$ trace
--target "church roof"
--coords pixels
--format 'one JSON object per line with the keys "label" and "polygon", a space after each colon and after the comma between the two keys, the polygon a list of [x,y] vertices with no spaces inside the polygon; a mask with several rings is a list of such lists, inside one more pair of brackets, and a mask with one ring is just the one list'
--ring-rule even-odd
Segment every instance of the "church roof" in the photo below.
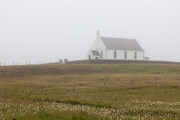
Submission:
{"label": "church roof", "polygon": [[118,38],[104,37],[100,37],[100,38],[106,47],[107,49],[114,50],[123,50],[138,51],[144,51],[142,48],[136,40],[137,39],[132,39]]}
{"label": "church roof", "polygon": [[100,56],[99,52],[96,50],[91,50],[92,54],[95,56]]}

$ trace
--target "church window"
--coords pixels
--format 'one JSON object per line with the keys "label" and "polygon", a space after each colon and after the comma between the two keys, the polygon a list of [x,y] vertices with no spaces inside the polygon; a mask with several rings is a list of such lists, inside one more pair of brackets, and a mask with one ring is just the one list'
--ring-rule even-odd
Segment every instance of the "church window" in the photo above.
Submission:
{"label": "church window", "polygon": [[114,59],[118,58],[117,57],[117,53],[118,52],[114,51]]}
{"label": "church window", "polygon": [[134,52],[134,59],[137,59],[137,52]]}
{"label": "church window", "polygon": [[124,54],[124,59],[127,59],[127,51],[125,51]]}
{"label": "church window", "polygon": [[101,58],[103,58],[103,51],[101,51]]}

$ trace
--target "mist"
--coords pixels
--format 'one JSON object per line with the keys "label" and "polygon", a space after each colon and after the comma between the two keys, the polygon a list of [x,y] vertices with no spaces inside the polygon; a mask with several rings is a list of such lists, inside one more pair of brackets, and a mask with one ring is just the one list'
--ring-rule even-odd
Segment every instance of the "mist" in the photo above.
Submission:
{"label": "mist", "polygon": [[83,0],[0,0],[0,59],[1,65],[6,64],[6,65],[19,64],[24,64],[29,63],[33,64],[55,62],[61,59],[75,60],[86,59],[86,55],[95,40],[97,30],[100,30],[100,35],[106,37],[129,38],[136,38],[136,39],[144,50],[146,56],[150,58],[150,60],[165,61],[171,61],[180,62],[179,52],[180,48],[180,0],[174,0],[124,0]]}

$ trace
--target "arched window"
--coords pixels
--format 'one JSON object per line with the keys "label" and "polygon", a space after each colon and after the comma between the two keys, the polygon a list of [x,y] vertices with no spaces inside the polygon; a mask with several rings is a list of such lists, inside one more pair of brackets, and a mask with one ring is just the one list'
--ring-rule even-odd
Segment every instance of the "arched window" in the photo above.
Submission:
{"label": "arched window", "polygon": [[127,59],[127,51],[125,51],[124,54],[124,59]]}
{"label": "arched window", "polygon": [[103,51],[101,51],[101,58],[103,58]]}
{"label": "arched window", "polygon": [[117,57],[117,53],[118,52],[114,51],[114,59],[118,58]]}
{"label": "arched window", "polygon": [[91,59],[91,55],[89,55],[89,61]]}
{"label": "arched window", "polygon": [[134,59],[137,59],[137,52],[134,52]]}

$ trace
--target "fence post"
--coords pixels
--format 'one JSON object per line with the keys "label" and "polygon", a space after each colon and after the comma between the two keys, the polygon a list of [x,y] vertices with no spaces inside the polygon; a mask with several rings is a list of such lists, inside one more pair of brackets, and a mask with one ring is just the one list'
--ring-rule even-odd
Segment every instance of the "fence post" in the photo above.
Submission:
{"label": "fence post", "polygon": [[40,87],[40,94],[42,94],[42,87]]}
{"label": "fence post", "polygon": [[50,89],[51,87],[51,94],[53,94],[53,89],[51,85]]}
{"label": "fence post", "polygon": [[49,90],[47,91],[49,91],[49,95],[51,95],[51,86],[49,86]]}
{"label": "fence post", "polygon": [[20,88],[18,86],[18,95],[20,95]]}
{"label": "fence post", "polygon": [[132,81],[131,79],[132,89],[134,88],[133,81],[133,79]]}
{"label": "fence post", "polygon": [[17,95],[19,95],[19,90],[17,86],[16,90],[17,88]]}
{"label": "fence post", "polygon": [[27,94],[27,87],[25,85],[24,94]]}
{"label": "fence post", "polygon": [[28,95],[28,87],[26,85],[25,94]]}
{"label": "fence post", "polygon": [[5,87],[4,92],[4,94],[5,96],[7,91]]}
{"label": "fence post", "polygon": [[72,91],[74,94],[74,86],[73,84]]}

